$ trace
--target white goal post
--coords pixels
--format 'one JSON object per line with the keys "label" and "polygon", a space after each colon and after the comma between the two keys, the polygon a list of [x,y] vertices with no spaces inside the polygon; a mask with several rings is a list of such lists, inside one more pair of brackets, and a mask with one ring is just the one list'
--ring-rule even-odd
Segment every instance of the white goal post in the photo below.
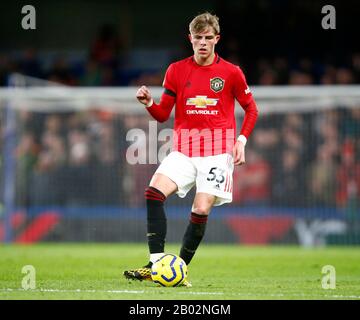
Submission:
{"label": "white goal post", "polygon": [[[24,87],[21,80],[27,78],[20,75],[13,75],[13,85],[5,88],[0,88],[0,107],[9,106],[15,109],[22,109],[45,112],[58,112],[75,110],[86,110],[90,108],[104,108],[123,113],[140,114],[144,112],[135,97],[138,87],[69,87],[57,85],[51,85],[46,81],[35,81],[31,79],[30,87]],[[360,107],[360,85],[331,85],[317,86],[250,86],[260,111],[264,113],[291,112],[305,112],[340,107]],[[162,87],[150,87],[154,99],[158,101],[163,91]],[[238,114],[243,111],[239,108],[235,108]]]}

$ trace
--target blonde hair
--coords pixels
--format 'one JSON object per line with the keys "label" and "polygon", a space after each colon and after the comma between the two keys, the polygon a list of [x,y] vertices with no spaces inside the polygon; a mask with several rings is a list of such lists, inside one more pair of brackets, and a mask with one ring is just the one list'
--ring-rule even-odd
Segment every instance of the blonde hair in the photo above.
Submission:
{"label": "blonde hair", "polygon": [[220,34],[220,31],[219,18],[215,15],[210,14],[212,13],[206,12],[196,16],[191,22],[189,25],[189,29],[190,33],[200,33],[204,31],[209,27],[213,28],[213,30],[215,34],[216,35]]}

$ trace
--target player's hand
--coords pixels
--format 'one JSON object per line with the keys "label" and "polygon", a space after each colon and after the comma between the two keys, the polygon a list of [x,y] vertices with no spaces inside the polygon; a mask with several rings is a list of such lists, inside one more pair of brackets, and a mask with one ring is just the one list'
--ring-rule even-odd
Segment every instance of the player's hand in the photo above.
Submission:
{"label": "player's hand", "polygon": [[140,102],[145,105],[148,105],[152,99],[151,93],[150,93],[149,89],[145,86],[141,86],[138,90],[136,94],[136,97],[139,101]]}
{"label": "player's hand", "polygon": [[233,149],[233,161],[235,165],[241,165],[245,163],[245,146],[242,141],[237,141],[234,146]]}

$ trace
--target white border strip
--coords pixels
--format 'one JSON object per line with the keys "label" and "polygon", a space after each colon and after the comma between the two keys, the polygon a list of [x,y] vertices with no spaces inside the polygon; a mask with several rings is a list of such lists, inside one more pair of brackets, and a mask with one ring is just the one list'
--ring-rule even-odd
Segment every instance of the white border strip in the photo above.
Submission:
{"label": "white border strip", "polygon": [[[145,290],[91,290],[75,289],[71,290],[59,289],[36,289],[30,290],[18,289],[7,288],[3,289],[0,289],[0,292],[40,292],[63,293],[111,293],[116,294],[120,293],[131,294],[147,294],[152,293],[155,291]],[[238,293],[229,293],[229,296],[258,297],[281,298],[289,297],[302,298],[321,298],[344,299],[360,299],[360,295],[336,295],[326,294],[322,295],[297,293],[289,293],[267,294]],[[171,291],[171,294],[188,295],[224,295],[224,292],[212,292],[192,291],[188,291],[185,289],[187,291],[181,291],[177,292]]]}

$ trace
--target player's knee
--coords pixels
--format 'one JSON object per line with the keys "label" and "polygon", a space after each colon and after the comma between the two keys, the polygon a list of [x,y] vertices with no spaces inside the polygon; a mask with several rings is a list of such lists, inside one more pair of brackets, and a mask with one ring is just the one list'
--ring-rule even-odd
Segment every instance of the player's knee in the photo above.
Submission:
{"label": "player's knee", "polygon": [[192,211],[193,212],[199,215],[205,215],[205,216],[209,215],[211,209],[212,208],[206,205],[202,205],[201,204],[193,206]]}

